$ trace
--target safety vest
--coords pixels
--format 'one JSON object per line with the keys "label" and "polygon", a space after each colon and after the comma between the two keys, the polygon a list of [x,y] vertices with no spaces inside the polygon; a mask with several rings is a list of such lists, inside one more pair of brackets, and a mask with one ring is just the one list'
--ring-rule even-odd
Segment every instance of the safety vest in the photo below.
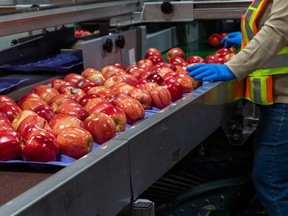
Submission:
{"label": "safety vest", "polygon": [[[288,47],[286,46],[280,50],[276,56],[271,59],[263,66],[254,72],[249,75],[246,80],[245,98],[255,103],[265,105],[273,104],[272,78],[272,75],[281,74],[288,74]],[[242,41],[242,48],[244,48],[252,39],[258,31],[256,24],[256,20],[267,2],[267,0],[254,0],[248,8],[246,12],[242,17],[241,23]]]}

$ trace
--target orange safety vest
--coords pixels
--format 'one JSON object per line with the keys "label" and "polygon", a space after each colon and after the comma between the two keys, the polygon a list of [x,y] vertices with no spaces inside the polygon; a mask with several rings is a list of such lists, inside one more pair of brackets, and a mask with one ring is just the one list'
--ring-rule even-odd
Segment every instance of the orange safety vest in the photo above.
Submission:
{"label": "orange safety vest", "polygon": [[[270,60],[263,66],[254,72],[249,75],[246,80],[245,98],[254,103],[265,105],[273,104],[272,79],[273,75],[280,74],[288,74],[288,47],[286,46],[280,50],[277,55]],[[256,20],[267,2],[267,0],[253,0],[253,1],[246,11],[245,15],[242,16],[241,24],[242,40],[242,49],[251,41],[258,31],[256,24]]]}

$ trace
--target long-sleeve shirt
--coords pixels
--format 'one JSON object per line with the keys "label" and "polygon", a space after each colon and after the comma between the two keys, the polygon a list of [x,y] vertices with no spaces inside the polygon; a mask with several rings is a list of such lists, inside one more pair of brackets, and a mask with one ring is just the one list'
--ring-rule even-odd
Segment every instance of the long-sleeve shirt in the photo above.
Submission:
{"label": "long-sleeve shirt", "polygon": [[[256,24],[259,30],[258,32],[245,48],[242,49],[236,56],[226,63],[228,67],[234,74],[239,81],[262,66],[271,58],[277,54],[284,46],[288,44],[288,0],[268,0],[261,14],[256,21]],[[288,70],[287,74],[281,75],[273,75],[273,97],[275,103],[288,103]]]}

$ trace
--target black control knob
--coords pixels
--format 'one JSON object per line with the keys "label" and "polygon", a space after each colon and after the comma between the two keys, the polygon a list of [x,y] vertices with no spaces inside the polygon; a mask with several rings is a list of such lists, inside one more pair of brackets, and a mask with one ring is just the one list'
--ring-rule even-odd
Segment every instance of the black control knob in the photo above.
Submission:
{"label": "black control knob", "polygon": [[113,43],[112,39],[109,38],[108,37],[103,45],[104,52],[105,51],[109,53],[111,53],[113,49]]}
{"label": "black control knob", "polygon": [[12,40],[10,45],[13,46],[18,44],[18,40],[16,39],[14,39]]}
{"label": "black control knob", "polygon": [[121,48],[121,49],[125,47],[125,37],[123,35],[119,35],[115,42],[117,47]]}
{"label": "black control knob", "polygon": [[168,14],[172,12],[173,10],[173,6],[170,1],[163,1],[163,3],[161,5],[161,10],[164,14]]}

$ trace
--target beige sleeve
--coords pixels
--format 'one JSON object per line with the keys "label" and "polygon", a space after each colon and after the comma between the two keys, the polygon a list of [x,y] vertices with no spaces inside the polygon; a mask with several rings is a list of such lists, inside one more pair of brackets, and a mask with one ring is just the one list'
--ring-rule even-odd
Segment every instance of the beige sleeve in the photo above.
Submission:
{"label": "beige sleeve", "polygon": [[260,30],[245,48],[240,51],[236,56],[226,63],[228,67],[234,74],[239,81],[266,63],[269,59],[277,54],[284,46],[288,44],[288,0],[274,0],[269,17],[266,21],[263,26]]}

